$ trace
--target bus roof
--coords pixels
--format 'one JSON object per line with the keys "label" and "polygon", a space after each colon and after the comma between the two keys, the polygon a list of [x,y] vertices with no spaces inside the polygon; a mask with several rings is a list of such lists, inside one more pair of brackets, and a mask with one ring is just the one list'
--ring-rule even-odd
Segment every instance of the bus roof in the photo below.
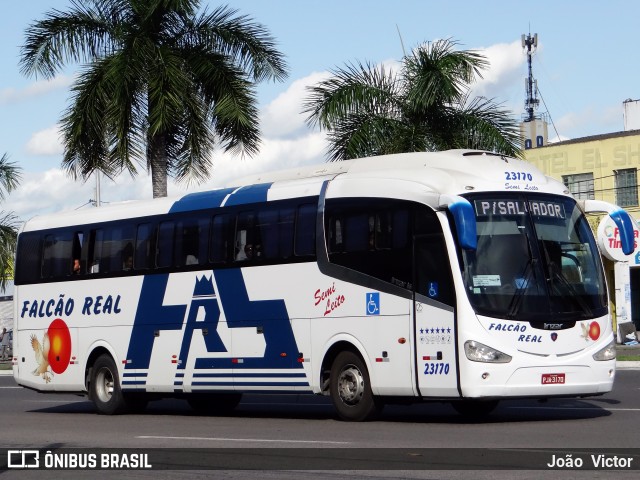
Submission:
{"label": "bus roof", "polygon": [[[471,150],[450,150],[441,152],[417,152],[370,157],[257,174],[233,181],[233,187],[186,194],[175,198],[120,202],[96,209],[88,209],[34,217],[23,225],[24,231],[101,222],[121,218],[144,217],[176,211],[189,211],[235,204],[318,195],[325,180],[340,177],[340,183],[347,182],[355,186],[359,183],[371,188],[377,182],[381,182],[372,194],[386,194],[392,189],[394,180],[400,181],[398,189],[410,182],[420,186],[421,191],[442,194],[457,195],[472,191],[495,191],[530,190],[565,195],[569,193],[562,183],[546,176],[533,165],[524,161],[487,152]],[[341,188],[345,193],[339,195],[345,195],[349,188]]]}

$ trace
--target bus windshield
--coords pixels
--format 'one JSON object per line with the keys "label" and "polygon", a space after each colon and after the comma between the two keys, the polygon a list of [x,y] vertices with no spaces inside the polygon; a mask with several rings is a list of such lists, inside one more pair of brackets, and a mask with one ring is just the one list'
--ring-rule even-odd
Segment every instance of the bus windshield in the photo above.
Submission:
{"label": "bus windshield", "polygon": [[599,317],[607,313],[606,286],[597,248],[587,220],[572,198],[558,196],[519,193],[515,194],[467,195],[476,212],[478,242],[477,251],[462,250],[465,286],[472,306],[478,314],[498,318],[537,322],[569,322]]}

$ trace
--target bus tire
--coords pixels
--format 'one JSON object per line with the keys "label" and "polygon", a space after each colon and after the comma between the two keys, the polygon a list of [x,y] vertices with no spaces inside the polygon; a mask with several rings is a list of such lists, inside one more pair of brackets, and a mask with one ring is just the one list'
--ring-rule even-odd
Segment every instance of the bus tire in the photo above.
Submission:
{"label": "bus tire", "polygon": [[90,386],[90,393],[89,397],[94,404],[99,414],[111,415],[121,413],[126,409],[127,405],[121,389],[117,367],[110,355],[104,354],[97,358],[92,368]]}
{"label": "bus tire", "polygon": [[360,356],[351,351],[342,351],[337,355],[332,364],[330,376],[330,393],[333,404],[340,418],[347,421],[362,421],[370,419],[382,409],[382,402],[372,394],[370,379],[365,363]]}
{"label": "bus tire", "polygon": [[480,419],[485,417],[494,411],[500,401],[497,400],[459,400],[451,402],[453,407],[458,413],[467,418],[474,419]]}
{"label": "bus tire", "polygon": [[198,393],[192,393],[187,397],[187,401],[193,410],[200,414],[225,415],[231,413],[237,406],[240,402],[242,397],[242,393],[220,394]]}

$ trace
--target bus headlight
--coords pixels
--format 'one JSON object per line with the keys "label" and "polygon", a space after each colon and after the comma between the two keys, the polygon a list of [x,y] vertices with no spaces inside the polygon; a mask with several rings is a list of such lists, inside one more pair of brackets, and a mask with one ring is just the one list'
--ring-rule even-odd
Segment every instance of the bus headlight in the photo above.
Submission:
{"label": "bus headlight", "polygon": [[594,360],[599,361],[607,361],[612,360],[616,358],[616,344],[614,339],[608,345],[603,348],[593,355]]}
{"label": "bus headlight", "polygon": [[479,342],[471,340],[465,342],[464,347],[465,353],[468,359],[472,361],[490,363],[507,363],[511,361],[512,357],[498,350],[494,349]]}

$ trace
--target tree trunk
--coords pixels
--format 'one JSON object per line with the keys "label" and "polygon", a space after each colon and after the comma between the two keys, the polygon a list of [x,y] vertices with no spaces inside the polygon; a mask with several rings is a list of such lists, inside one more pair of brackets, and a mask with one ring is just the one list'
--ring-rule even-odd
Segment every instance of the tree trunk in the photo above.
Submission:
{"label": "tree trunk", "polygon": [[167,197],[167,158],[165,140],[164,136],[160,134],[148,137],[148,145],[147,149],[148,161],[151,171],[153,194],[153,198]]}

